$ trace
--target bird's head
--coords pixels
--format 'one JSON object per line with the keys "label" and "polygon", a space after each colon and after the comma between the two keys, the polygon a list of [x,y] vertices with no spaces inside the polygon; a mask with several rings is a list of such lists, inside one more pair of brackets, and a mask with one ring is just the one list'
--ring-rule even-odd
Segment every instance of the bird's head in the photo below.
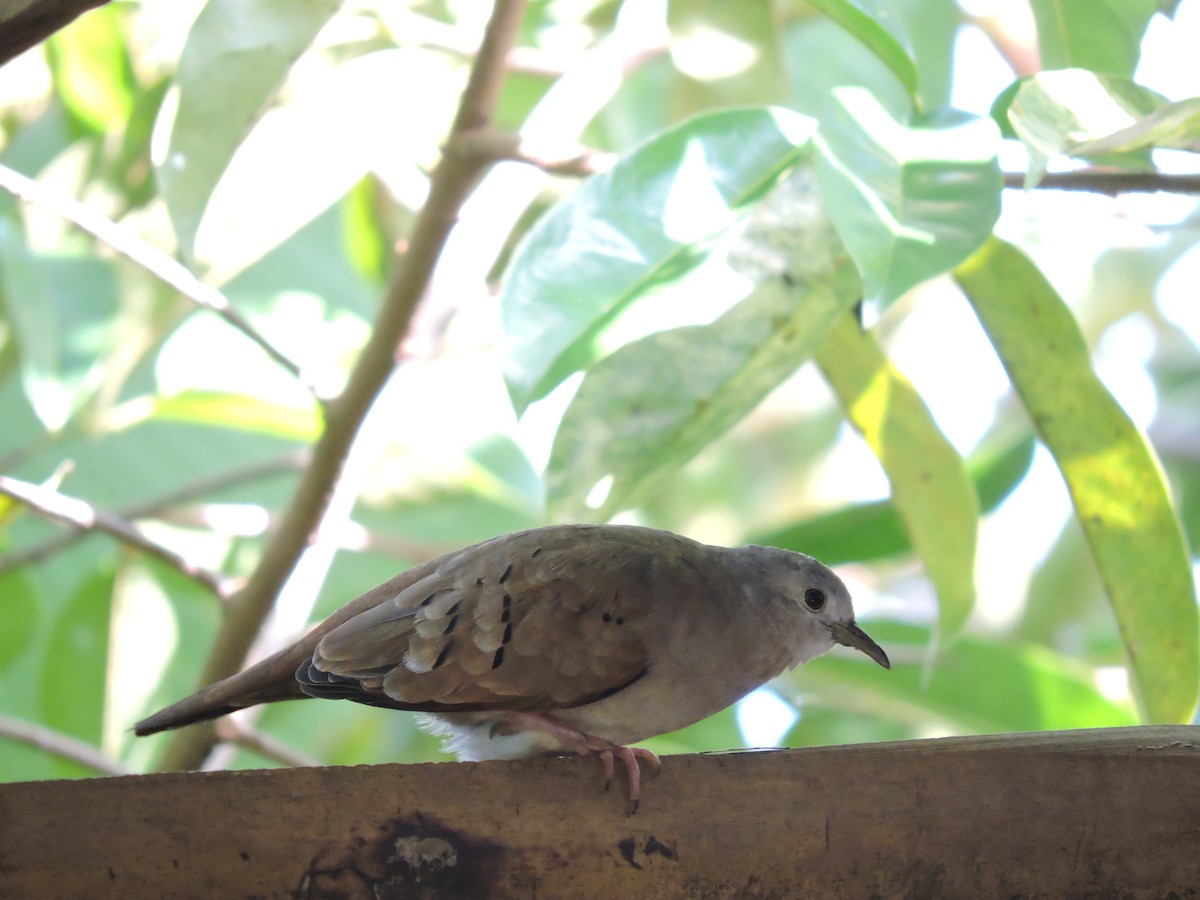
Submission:
{"label": "bird's head", "polygon": [[769,580],[776,595],[786,597],[797,609],[804,636],[799,663],[823,653],[836,643],[858,650],[883,667],[890,670],[890,662],[886,653],[856,622],[851,597],[845,585],[833,571],[817,560],[799,553],[768,549],[771,555]]}

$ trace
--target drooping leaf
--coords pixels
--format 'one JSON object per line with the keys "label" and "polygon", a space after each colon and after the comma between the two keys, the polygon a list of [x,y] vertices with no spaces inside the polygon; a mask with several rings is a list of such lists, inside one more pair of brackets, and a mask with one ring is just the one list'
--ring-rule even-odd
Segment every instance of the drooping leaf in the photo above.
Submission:
{"label": "drooping leaf", "polygon": [[918,283],[949,270],[968,256],[987,238],[999,214],[1001,176],[995,154],[999,140],[991,120],[954,113],[911,127],[895,120],[870,92],[857,88],[836,89],[816,139],[818,176],[831,217],[863,276],[866,298],[884,307]]}
{"label": "drooping leaf", "polygon": [[591,178],[543,217],[517,248],[500,298],[506,342],[504,375],[518,413],[596,357],[590,342],[600,328],[635,297],[657,283],[680,275],[697,265],[709,241],[737,220],[801,159],[815,124],[809,119],[782,109],[740,108],[700,115],[646,142],[622,158],[611,171]]}
{"label": "drooping leaf", "polygon": [[1074,317],[1044,276],[1019,250],[995,238],[955,272],[1037,429],[1064,476],[1078,517],[1104,582],[1128,655],[1131,677],[1148,721],[1187,723],[1195,712],[1200,684],[1200,629],[1190,558],[1158,464],[1144,438],[1092,370],[1087,348]]}
{"label": "drooping leaf", "polygon": [[860,327],[854,316],[847,315],[835,323],[817,356],[818,365],[836,393],[849,420],[862,435],[887,474],[895,507],[938,595],[940,636],[945,640],[954,636],[965,622],[975,601],[974,566],[980,502],[960,456],[937,426],[923,400],[909,381],[894,369],[872,335]]}

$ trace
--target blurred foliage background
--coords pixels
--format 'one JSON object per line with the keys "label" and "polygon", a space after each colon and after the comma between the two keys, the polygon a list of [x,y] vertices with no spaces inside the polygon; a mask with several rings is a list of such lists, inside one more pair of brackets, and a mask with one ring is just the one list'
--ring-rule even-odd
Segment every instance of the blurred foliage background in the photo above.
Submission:
{"label": "blurred foliage background", "polygon": [[[1199,679],[1195,576],[1200,534],[1200,261],[1194,153],[1200,145],[1200,1],[993,2],[940,0],[540,1],[525,12],[490,136],[519,131],[525,160],[494,165],[461,211],[388,382],[354,443],[328,513],[255,644],[260,656],[364,590],[418,561],[500,533],[557,521],[612,519],[664,527],[715,543],[763,542],[805,551],[837,566],[855,594],[860,619],[893,657],[892,673],[835,650],[710,720],[647,744],[662,752],[1194,720]],[[491,4],[147,0],[104,5],[0,69],[0,780],[153,769],[165,738],[133,739],[132,722],[194,689],[230,590],[253,572],[323,428],[323,402],[343,388],[427,192]],[[282,704],[249,714],[209,764],[348,763],[441,758],[410,716],[341,702]]]}

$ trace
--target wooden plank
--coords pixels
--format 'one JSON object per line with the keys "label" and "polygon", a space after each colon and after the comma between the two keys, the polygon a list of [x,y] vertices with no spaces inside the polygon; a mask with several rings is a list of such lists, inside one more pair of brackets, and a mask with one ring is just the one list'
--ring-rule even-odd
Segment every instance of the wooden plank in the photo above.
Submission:
{"label": "wooden plank", "polygon": [[646,781],[641,811],[628,816],[619,785],[605,795],[596,760],[566,759],[170,774],[0,785],[0,897],[744,897],[1158,897],[1200,894],[1200,728],[1165,726],[1107,730],[947,739],[846,747],[667,757],[660,776]]}

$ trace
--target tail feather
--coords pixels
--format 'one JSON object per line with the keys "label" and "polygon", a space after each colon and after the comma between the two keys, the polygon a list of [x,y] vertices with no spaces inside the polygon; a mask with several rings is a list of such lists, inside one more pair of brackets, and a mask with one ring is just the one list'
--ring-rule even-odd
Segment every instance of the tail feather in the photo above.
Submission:
{"label": "tail feather", "polygon": [[406,571],[360,596],[336,612],[297,642],[240,673],[216,682],[136,723],[134,730],[136,735],[143,736],[217,718],[237,710],[264,703],[307,698],[295,677],[296,669],[314,653],[317,645],[324,635],[352,617],[398,595],[405,588],[434,570],[442,562],[441,557]]}

